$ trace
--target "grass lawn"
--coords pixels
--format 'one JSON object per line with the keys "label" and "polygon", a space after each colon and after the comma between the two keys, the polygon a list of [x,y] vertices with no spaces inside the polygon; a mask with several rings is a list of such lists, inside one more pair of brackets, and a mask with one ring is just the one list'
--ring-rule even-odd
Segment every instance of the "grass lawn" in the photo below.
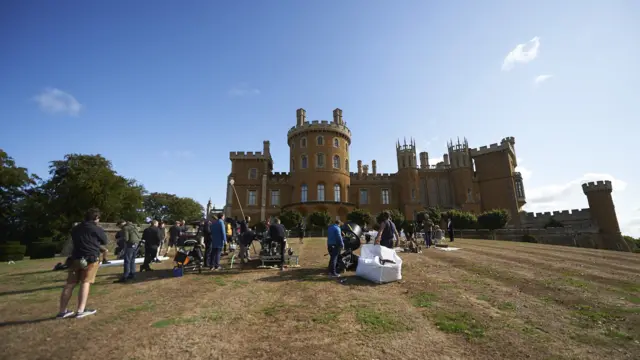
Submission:
{"label": "grass lawn", "polygon": [[[97,315],[81,319],[53,320],[66,273],[49,271],[59,259],[21,261],[12,265],[0,263],[0,348],[4,357],[12,359],[162,359],[172,357],[195,359],[626,359],[638,359],[640,352],[640,255],[636,254],[533,244],[459,239],[454,244],[462,249],[451,253],[429,248],[421,254],[400,254],[404,261],[402,281],[383,285],[371,284],[348,273],[344,284],[326,277],[325,239],[316,238],[292,246],[300,255],[300,267],[281,273],[276,270],[257,269],[254,264],[244,269],[188,274],[181,278],[172,278],[170,262],[156,265],[153,272],[139,274],[135,284],[113,284],[121,268],[102,268],[90,294],[89,307],[98,309]],[[73,310],[77,301],[74,296],[70,305]]]}

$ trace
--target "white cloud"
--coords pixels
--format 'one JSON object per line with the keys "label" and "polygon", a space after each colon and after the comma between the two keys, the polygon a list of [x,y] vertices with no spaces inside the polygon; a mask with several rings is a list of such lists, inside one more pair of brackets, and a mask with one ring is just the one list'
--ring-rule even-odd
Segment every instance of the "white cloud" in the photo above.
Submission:
{"label": "white cloud", "polygon": [[246,83],[240,83],[235,86],[229,90],[229,95],[234,96],[245,96],[258,95],[262,92],[258,89],[253,87],[248,86]]}
{"label": "white cloud", "polygon": [[83,105],[79,103],[73,95],[56,88],[47,88],[33,99],[38,103],[41,110],[48,113],[54,114],[61,113],[73,116],[77,116],[83,107]]}
{"label": "white cloud", "polygon": [[164,152],[163,150],[162,156],[167,159],[174,160],[185,160],[193,158],[194,154],[190,151],[187,150],[183,151],[169,151],[165,150]]}
{"label": "white cloud", "polygon": [[516,161],[518,165],[516,169],[516,171],[521,173],[521,174],[523,181],[526,181],[531,178],[533,171],[523,166],[522,165],[523,159],[521,158],[517,158]]}
{"label": "white cloud", "polygon": [[442,162],[444,161],[443,157],[437,157],[435,158],[431,158],[429,159],[429,163],[431,166],[435,166],[436,165],[440,162]]}
{"label": "white cloud", "polygon": [[588,173],[578,178],[570,181],[564,184],[556,184],[530,189],[525,188],[527,200],[525,207],[526,211],[535,212],[562,210],[581,208],[587,207],[587,201],[582,189],[581,184],[587,182],[602,180],[608,180],[612,181],[613,189],[615,193],[624,191],[627,187],[627,183],[608,174]]}
{"label": "white cloud", "polygon": [[537,76],[534,80],[534,85],[539,85],[551,78],[553,77],[553,75],[547,74],[543,75],[541,75]]}
{"label": "white cloud", "polygon": [[502,69],[504,71],[509,71],[513,68],[516,63],[520,63],[524,64],[529,62],[533,60],[537,57],[540,44],[540,39],[536,36],[526,43],[518,44],[512,51],[508,53],[503,62]]}

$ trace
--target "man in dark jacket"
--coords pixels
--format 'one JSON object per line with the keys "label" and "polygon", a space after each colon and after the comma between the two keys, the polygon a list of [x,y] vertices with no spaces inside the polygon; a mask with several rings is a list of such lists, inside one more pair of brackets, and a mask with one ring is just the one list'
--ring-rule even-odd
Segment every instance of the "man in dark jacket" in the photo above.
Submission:
{"label": "man in dark jacket", "polygon": [[328,269],[329,269],[329,276],[336,277],[341,277],[337,271],[337,260],[339,256],[341,251],[344,247],[344,241],[342,236],[342,232],[340,228],[340,221],[336,220],[334,224],[330,225],[327,232],[327,245],[330,258]]}
{"label": "man in dark jacket", "polygon": [[100,220],[100,211],[94,208],[87,211],[85,215],[84,221],[73,228],[71,234],[73,245],[72,255],[67,259],[69,266],[69,271],[67,279],[61,295],[59,312],[56,318],[67,318],[73,316],[73,312],[68,310],[67,306],[76,284],[80,284],[80,290],[78,294],[78,306],[75,314],[76,318],[80,318],[95,314],[97,310],[91,309],[86,309],[86,305],[89,294],[90,285],[94,283],[99,266],[100,247],[107,245],[107,237],[103,229],[97,225]]}
{"label": "man in dark jacket", "polygon": [[135,266],[136,255],[138,250],[137,247],[140,240],[140,234],[135,226],[127,221],[122,220],[117,223],[123,231],[123,237],[125,245],[124,266],[124,272],[122,278],[115,282],[122,283],[134,279],[136,269]]}
{"label": "man in dark jacket", "polygon": [[240,252],[239,256],[242,264],[247,263],[250,259],[249,253],[249,249],[253,241],[257,239],[257,236],[255,232],[251,230],[246,230],[240,237]]}
{"label": "man in dark jacket", "polygon": [[208,251],[209,257],[209,264],[210,270],[222,270],[222,267],[220,265],[220,257],[223,249],[227,241],[225,225],[224,219],[225,217],[223,213],[218,213],[217,220],[213,221],[210,227],[211,231],[211,236],[209,245],[211,249],[211,252]]}
{"label": "man in dark jacket", "polygon": [[284,226],[280,223],[280,219],[276,218],[273,223],[269,225],[269,236],[271,240],[280,244],[280,254],[281,258],[280,265],[280,270],[284,271],[285,256],[286,244],[286,232]]}
{"label": "man in dark jacket", "polygon": [[153,261],[157,254],[158,248],[161,242],[160,234],[157,220],[153,220],[150,226],[143,231],[142,238],[144,242],[145,250],[145,257],[144,262],[141,266],[140,271],[151,271],[150,264]]}
{"label": "man in dark jacket", "polygon": [[162,248],[165,243],[166,234],[166,230],[164,221],[160,221],[158,225],[158,235],[160,240],[160,244],[158,247],[156,255],[154,262],[158,263],[162,262],[159,259],[160,254]]}
{"label": "man in dark jacket", "polygon": [[449,218],[447,222],[447,231],[450,239],[450,243],[454,241],[454,230],[453,223],[451,218]]}
{"label": "man in dark jacket", "polygon": [[172,247],[176,247],[178,243],[178,241],[183,231],[183,227],[181,222],[180,221],[176,221],[174,225],[169,229],[169,242],[164,256],[168,256],[169,251]]}

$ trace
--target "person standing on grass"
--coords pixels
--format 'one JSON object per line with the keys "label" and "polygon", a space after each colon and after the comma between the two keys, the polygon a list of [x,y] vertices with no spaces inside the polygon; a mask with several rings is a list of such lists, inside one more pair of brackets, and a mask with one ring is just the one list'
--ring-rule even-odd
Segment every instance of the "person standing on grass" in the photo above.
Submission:
{"label": "person standing on grass", "polygon": [[300,244],[303,244],[303,241],[305,233],[305,226],[304,221],[301,221],[298,225],[299,236],[299,240]]}
{"label": "person standing on grass", "polygon": [[391,221],[391,217],[388,211],[383,212],[382,220],[380,223],[380,228],[376,237],[375,242],[376,245],[381,245],[391,249],[393,248],[394,236],[398,239],[400,238],[394,223]]}
{"label": "person standing on grass", "polygon": [[212,223],[210,227],[211,229],[211,235],[210,239],[209,244],[211,251],[209,254],[209,264],[210,270],[221,270],[220,261],[221,254],[227,240],[226,237],[226,231],[223,213],[218,213],[217,220]]}
{"label": "person standing on grass", "polygon": [[77,310],[75,314],[76,318],[82,318],[96,313],[96,309],[87,309],[86,306],[89,294],[90,286],[95,282],[95,278],[99,267],[100,247],[107,245],[107,237],[103,229],[98,226],[100,219],[100,211],[96,208],[92,208],[87,211],[84,218],[84,222],[77,225],[73,228],[71,234],[73,246],[72,254],[67,260],[69,267],[68,276],[60,298],[60,303],[59,312],[57,318],[61,319],[73,316],[74,312],[68,310],[67,307],[76,284],[80,284],[80,290],[78,294],[78,301]]}
{"label": "person standing on grass", "polygon": [[336,220],[334,224],[333,224],[328,227],[327,238],[327,243],[328,251],[330,258],[328,268],[329,272],[329,276],[336,277],[340,277],[337,271],[337,260],[339,255],[341,251],[344,247],[344,243],[340,226],[340,221]]}
{"label": "person standing on grass", "polygon": [[284,271],[285,256],[286,246],[287,245],[286,240],[286,230],[282,224],[279,218],[276,218],[273,222],[268,228],[269,236],[271,239],[273,241],[280,244],[280,254],[281,258],[280,263],[280,271]]}
{"label": "person standing on grass", "polygon": [[157,230],[159,234],[160,244],[158,247],[155,259],[154,260],[155,263],[159,263],[161,262],[159,258],[161,253],[162,248],[165,243],[166,235],[165,225],[164,221],[160,221],[158,225],[158,226]]}
{"label": "person standing on grass", "polygon": [[159,231],[158,230],[158,220],[153,220],[150,226],[144,230],[142,236],[142,240],[144,240],[145,248],[145,255],[144,262],[141,266],[140,271],[152,271],[150,264],[154,259],[156,257],[161,240]]}
{"label": "person standing on grass", "polygon": [[451,218],[448,218],[447,227],[447,231],[449,236],[450,242],[453,242],[454,240],[454,230],[453,223]]}
{"label": "person standing on grass", "polygon": [[181,222],[177,220],[173,226],[169,229],[169,241],[168,245],[166,249],[165,256],[168,256],[170,249],[177,246],[178,240],[183,230],[182,229]]}
{"label": "person standing on grass", "polygon": [[117,223],[123,229],[123,239],[125,244],[124,255],[124,270],[122,278],[116,281],[116,283],[123,283],[134,279],[136,270],[135,264],[136,256],[138,250],[137,247],[140,240],[140,236],[135,226],[127,221],[122,220]]}
{"label": "person standing on grass", "polygon": [[431,221],[427,219],[424,223],[423,231],[424,231],[425,244],[426,248],[430,248],[432,244],[432,237],[433,225]]}

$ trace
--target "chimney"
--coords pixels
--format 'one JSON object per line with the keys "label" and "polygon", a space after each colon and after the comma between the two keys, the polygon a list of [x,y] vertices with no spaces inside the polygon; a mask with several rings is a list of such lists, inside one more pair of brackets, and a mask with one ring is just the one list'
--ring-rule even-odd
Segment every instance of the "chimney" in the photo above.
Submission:
{"label": "chimney", "polygon": [[428,169],[429,167],[429,159],[428,152],[421,152],[420,155],[420,168],[424,169]]}
{"label": "chimney", "polygon": [[443,156],[443,160],[445,165],[450,165],[449,160],[449,156],[448,154],[444,154]]}
{"label": "chimney", "polygon": [[363,165],[363,172],[364,176],[368,176],[369,166],[370,165]]}
{"label": "chimney", "polygon": [[297,119],[297,126],[302,126],[306,120],[306,112],[303,108],[299,108],[296,113]]}
{"label": "chimney", "polygon": [[270,141],[263,141],[263,155],[268,156],[266,157],[270,156]]}
{"label": "chimney", "polygon": [[342,115],[342,110],[338,108],[335,108],[333,112],[333,122],[337,124],[343,124]]}
{"label": "chimney", "polygon": [[372,172],[373,176],[376,176],[377,174],[377,164],[376,160],[372,160]]}
{"label": "chimney", "polygon": [[357,171],[359,176],[362,175],[362,170],[363,170],[362,166],[362,162],[363,161],[359,160],[357,162]]}

